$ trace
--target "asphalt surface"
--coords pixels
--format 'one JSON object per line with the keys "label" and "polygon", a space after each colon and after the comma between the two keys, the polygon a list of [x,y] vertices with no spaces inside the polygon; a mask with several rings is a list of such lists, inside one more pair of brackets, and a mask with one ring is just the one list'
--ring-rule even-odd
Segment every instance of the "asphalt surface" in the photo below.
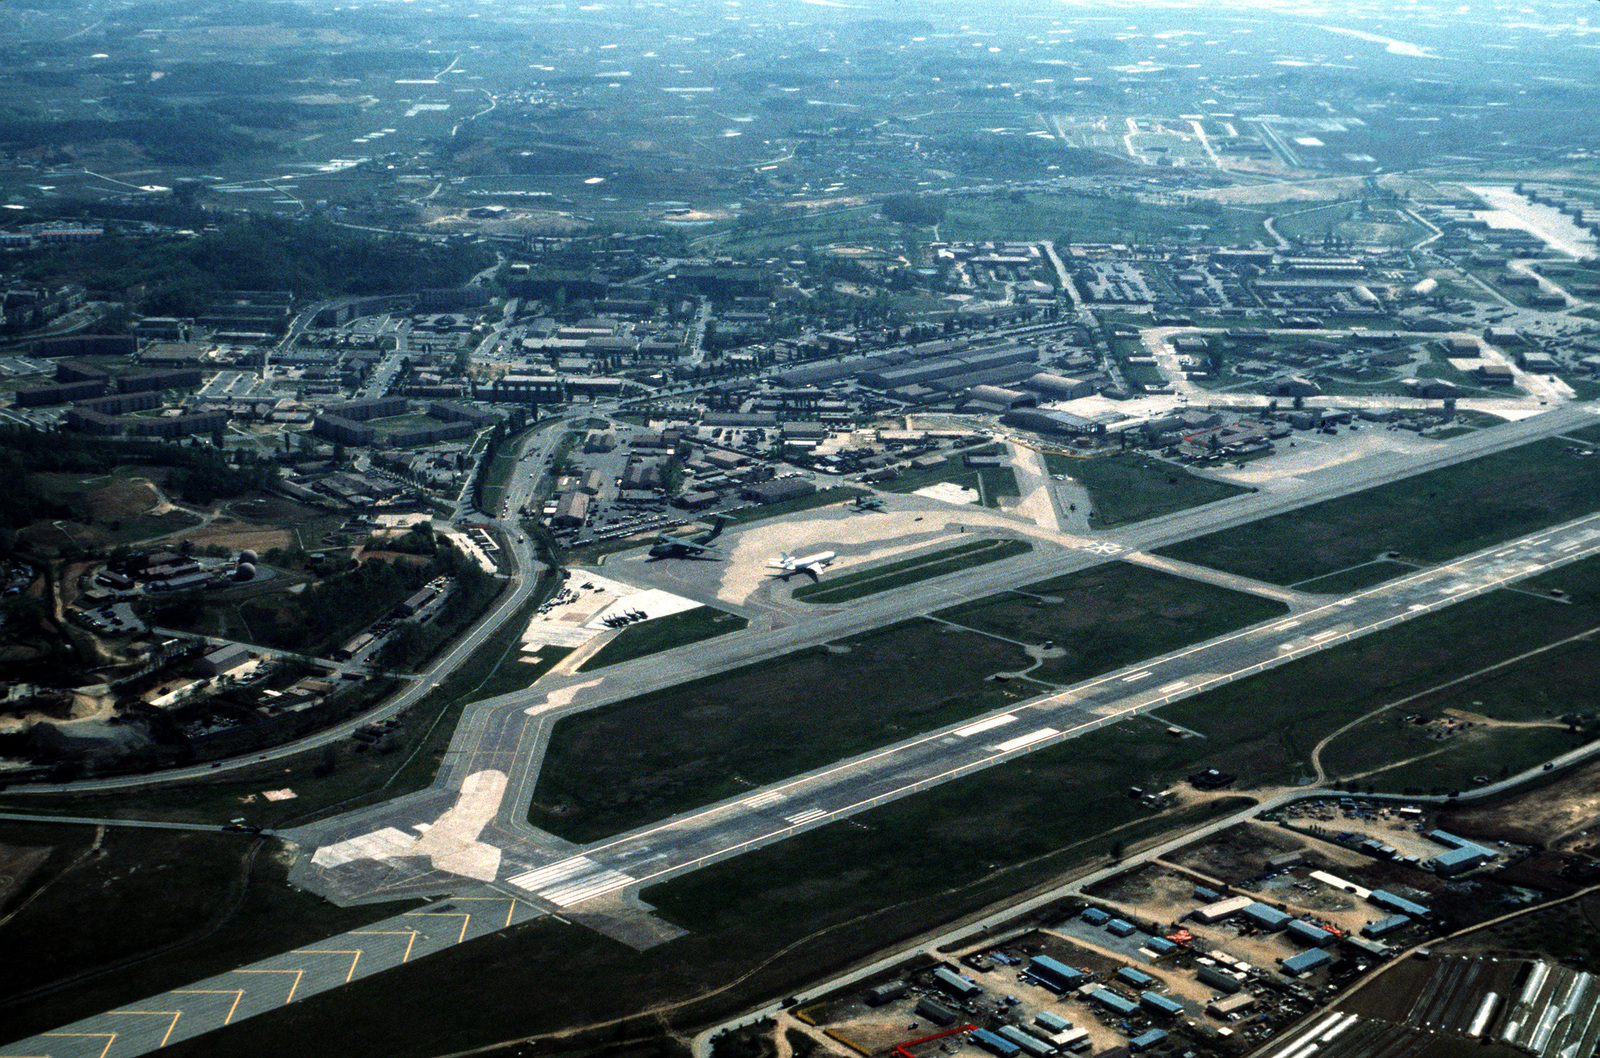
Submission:
{"label": "asphalt surface", "polygon": [[[468,706],[433,788],[285,833],[301,849],[292,880],[342,903],[466,893],[497,903],[494,915],[461,920],[457,896],[424,909],[462,921],[457,940],[545,913],[563,913],[641,947],[673,935],[671,928],[641,925],[640,888],[909,795],[1570,562],[1600,554],[1600,515],[1592,515],[1337,599],[1306,600],[1288,616],[1196,645],[1019,705],[932,732],[594,844],[576,846],[533,828],[525,817],[551,728],[565,716],[684,681],[1120,557],[1142,560],[1149,549],[1595,422],[1593,411],[1571,405],[1542,416],[1480,432],[1426,456],[1380,455],[1319,473],[1276,492],[1242,496],[1089,538],[1018,523],[1015,530],[1046,546],[1024,556],[911,586],[836,609],[819,608],[771,629],[755,628],[603,671],[540,681],[539,687]],[[277,1005],[293,976],[292,998],[415,958],[420,950],[397,945],[409,928],[381,931],[379,941],[332,940],[6,1047],[1,1055],[135,1055]],[[531,558],[512,538],[513,588],[488,619],[406,692],[415,701],[518,608],[532,589]],[[317,853],[385,831],[410,842],[441,827],[457,836],[448,856],[358,855],[315,862]],[[481,789],[484,775],[504,777],[503,794],[485,801],[461,793]],[[484,857],[453,857],[456,852],[492,852],[491,877],[475,878],[457,871],[484,868]],[[558,428],[535,435],[539,444],[557,444]],[[428,944],[445,946],[445,932],[435,932]]]}

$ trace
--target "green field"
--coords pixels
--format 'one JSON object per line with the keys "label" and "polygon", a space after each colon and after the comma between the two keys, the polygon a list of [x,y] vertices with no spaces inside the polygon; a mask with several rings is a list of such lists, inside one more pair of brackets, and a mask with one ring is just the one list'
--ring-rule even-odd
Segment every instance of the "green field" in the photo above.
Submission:
{"label": "green field", "polygon": [[1301,591],[1325,594],[1343,594],[1356,591],[1414,572],[1417,568],[1386,560],[1377,560],[1294,584],[1290,586]]}
{"label": "green field", "polygon": [[587,671],[617,664],[744,629],[748,624],[747,619],[707,606],[700,607],[622,628],[620,633],[580,666],[577,671]]}
{"label": "green field", "polygon": [[[952,483],[978,491],[984,506],[995,507],[1001,497],[1015,498],[1021,495],[1014,471],[1010,466],[972,468],[966,467],[960,457],[952,456],[939,466],[923,469],[902,469],[899,477],[878,486],[886,492],[907,493],[941,483]],[[994,454],[1004,451],[1000,445],[994,445],[972,450],[971,454]]]}
{"label": "green field", "polygon": [[[1372,782],[1389,789],[1466,789],[1479,777],[1495,780],[1538,764],[1576,745],[1574,733],[1594,729],[1593,680],[1600,671],[1600,642],[1584,638],[1416,699],[1366,720],[1329,742],[1323,753],[1323,763],[1332,775]],[[1450,728],[1443,728],[1443,721],[1456,721]]]}
{"label": "green field", "polygon": [[985,677],[1026,668],[1032,662],[1019,646],[918,618],[826,646],[807,649],[563,719],[552,734],[529,817],[534,824],[575,841],[594,840],[763,785],[1041,693],[1044,688],[1020,679],[1001,684]]}
{"label": "green field", "polygon": [[[1423,710],[1424,700],[1404,701],[1423,694],[1442,693],[1441,703],[1463,694],[1469,711],[1482,710],[1471,702],[1491,702],[1487,691],[1469,691],[1475,681],[1444,688],[1444,684],[1600,626],[1600,563],[1592,559],[1556,571],[1526,585],[1536,591],[1558,586],[1570,593],[1568,603],[1524,591],[1498,590],[1160,709],[1161,716],[1203,734],[1220,762],[1214,766],[1246,777],[1249,784],[1285,783],[1308,773],[1311,751],[1322,739],[1392,703],[1404,715]],[[1366,772],[1401,764],[1419,752],[1410,735],[1380,721],[1370,733],[1390,735],[1349,750],[1343,736],[1331,744],[1325,765],[1334,781],[1343,768]],[[1569,658],[1569,670],[1559,682],[1545,679],[1551,665],[1545,656],[1518,663],[1496,679],[1511,680],[1517,694],[1549,694],[1577,709],[1580,691],[1557,692],[1556,687],[1581,688],[1600,674],[1591,667],[1600,654],[1586,652]],[[1554,744],[1541,735],[1532,741],[1519,734],[1501,745],[1517,755],[1504,763],[1537,763],[1532,754],[1558,744],[1564,749],[1579,743],[1581,735]],[[1366,779],[1381,787],[1424,792],[1455,787],[1447,782],[1421,782],[1428,769]],[[1477,775],[1485,767],[1477,757],[1464,754],[1458,770]]]}
{"label": "green field", "polygon": [[1147,723],[1138,732],[1121,725],[750,853],[645,890],[645,900],[692,933],[642,953],[580,927],[545,918],[298,1002],[208,1037],[168,1048],[178,1058],[224,1053],[241,1058],[298,1053],[380,1053],[415,1058],[535,1035],[534,1051],[672,1057],[664,1031],[687,1032],[810,983],[930,929],[1112,857],[1168,831],[1196,826],[1248,806],[1246,798],[1225,798],[1186,809],[1153,814],[1125,795],[1126,783],[1143,780],[1152,764],[1176,775],[1189,767],[1193,741],[1175,742]]}
{"label": "green field", "polygon": [[1284,604],[1126,563],[1115,562],[937,612],[935,616],[980,631],[1029,643],[1053,642],[1056,653],[1028,674],[1030,678],[1057,684],[1070,684],[1285,614]]}
{"label": "green field", "polygon": [[[0,940],[8,956],[0,970],[0,1041],[17,1039],[233,969],[241,963],[298,947],[406,910],[416,903],[373,905],[345,909],[287,885],[286,861],[273,853],[275,842],[250,835],[110,828],[96,841],[95,827],[0,822],[0,848],[29,898],[11,894],[1,903]],[[36,869],[17,871],[42,856]]]}
{"label": "green field", "polygon": [[1426,563],[1444,560],[1586,514],[1600,507],[1600,459],[1579,458],[1567,453],[1563,441],[1547,439],[1429,472],[1161,549],[1160,554],[1275,583],[1298,583],[1375,560],[1391,550],[1406,559]]}
{"label": "green field", "polygon": [[1181,467],[1165,463],[1140,454],[1129,453],[1090,459],[1080,459],[1053,453],[1045,453],[1046,467],[1051,474],[1065,474],[1082,484],[1089,492],[1094,508],[1089,520],[1092,527],[1106,528],[1142,521],[1250,492],[1246,488],[1198,476]]}
{"label": "green field", "polygon": [[794,599],[817,605],[823,605],[853,600],[909,584],[1027,553],[1034,549],[1026,541],[983,539],[928,554],[883,565],[858,573],[830,578],[826,581],[800,587],[791,594]]}

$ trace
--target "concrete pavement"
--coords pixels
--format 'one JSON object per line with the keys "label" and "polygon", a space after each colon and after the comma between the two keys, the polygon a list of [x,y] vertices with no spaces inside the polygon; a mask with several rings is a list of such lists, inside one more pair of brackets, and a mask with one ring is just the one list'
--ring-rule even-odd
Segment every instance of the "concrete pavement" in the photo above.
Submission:
{"label": "concrete pavement", "polygon": [[[641,947],[672,935],[644,921],[635,895],[643,887],[997,764],[1569,562],[1600,554],[1600,515],[1584,518],[1338,599],[1306,597],[1297,613],[808,773],[587,846],[562,841],[527,824],[526,812],[550,730],[564,716],[688,679],[952,604],[1342,494],[1373,483],[1589,424],[1596,417],[1586,409],[1566,408],[1535,420],[1484,431],[1436,453],[1340,469],[1286,493],[1239,497],[1088,539],[1034,526],[1028,534],[1050,549],[931,581],[763,632],[751,629],[668,655],[608,668],[603,677],[578,674],[468,707],[433,788],[291,833],[302,849],[294,878],[344,903],[466,892],[503,903],[507,923],[562,910]],[[216,996],[234,996],[240,982],[213,980],[5,1048],[0,1053],[136,1055],[175,1039],[229,1023],[258,1009],[237,995],[224,1012]],[[302,987],[336,987],[367,962],[367,972],[418,956],[337,938],[239,971],[282,985],[294,974],[293,999]]]}

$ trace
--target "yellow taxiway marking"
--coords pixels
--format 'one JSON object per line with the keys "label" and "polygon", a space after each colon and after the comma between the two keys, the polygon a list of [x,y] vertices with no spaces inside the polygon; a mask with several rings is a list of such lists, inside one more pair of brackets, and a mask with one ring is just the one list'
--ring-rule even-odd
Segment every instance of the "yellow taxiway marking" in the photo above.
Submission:
{"label": "yellow taxiway marking", "polygon": [[235,997],[223,1025],[229,1025],[244,994],[244,989],[238,990],[175,990],[173,994],[231,995]]}
{"label": "yellow taxiway marking", "polygon": [[285,1005],[292,1002],[296,991],[305,971],[301,970],[255,969],[237,969],[233,973],[250,974],[294,974],[294,980],[285,999]]}
{"label": "yellow taxiway marking", "polygon": [[416,911],[405,914],[412,916],[421,917],[458,917],[462,919],[461,929],[456,943],[461,943],[464,939],[471,917],[471,913],[458,913]]}
{"label": "yellow taxiway marking", "polygon": [[117,1037],[117,1033],[80,1033],[51,1032],[42,1034],[47,1037],[78,1038],[104,1038],[106,1042],[105,1046],[100,1053],[100,1058],[105,1058]]}
{"label": "yellow taxiway marking", "polygon": [[402,957],[402,963],[408,962],[416,937],[420,934],[416,929],[407,931],[354,931],[349,935],[360,935],[383,936],[387,935],[402,936],[407,936],[409,939]]}
{"label": "yellow taxiway marking", "polygon": [[457,897],[452,899],[456,902],[476,901],[481,902],[497,902],[508,898],[510,901],[504,927],[509,927],[512,923],[516,907],[520,901],[516,898],[509,898],[502,896],[482,896],[478,897]]}
{"label": "yellow taxiway marking", "polygon": [[313,954],[346,955],[352,956],[350,967],[344,982],[348,984],[353,977],[356,967],[362,954],[362,950],[333,950],[300,949],[292,951],[292,954]]}
{"label": "yellow taxiway marking", "polygon": [[171,1035],[182,1015],[182,1011],[153,1011],[131,1010],[116,1010],[108,1013],[117,1016],[144,1015],[171,1016],[171,1021],[158,1047],[165,1047]]}

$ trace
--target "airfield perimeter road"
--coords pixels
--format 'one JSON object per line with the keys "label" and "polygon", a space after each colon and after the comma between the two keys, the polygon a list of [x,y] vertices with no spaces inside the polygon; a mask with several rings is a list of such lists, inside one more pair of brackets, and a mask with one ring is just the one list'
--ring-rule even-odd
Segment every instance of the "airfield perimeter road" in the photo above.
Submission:
{"label": "airfield perimeter road", "polygon": [[[604,676],[572,676],[468,706],[432,788],[283,834],[301,849],[292,880],[345,903],[444,895],[451,899],[412,914],[460,920],[454,943],[500,927],[462,909],[461,900],[478,901],[506,925],[554,911],[641,947],[674,936],[676,929],[653,918],[636,898],[640,888],[985,768],[1566,563],[1600,554],[1600,514],[1594,514],[1341,598],[1300,606],[1288,615],[954,726],[926,734],[602,841],[580,847],[533,828],[525,817],[550,729],[564,716],[688,679],[1137,552],[1593,423],[1594,411],[1570,405],[1549,414],[1474,434],[1423,458],[1381,455],[1320,473],[1302,487],[1235,498],[1088,539],[1020,525],[1017,531],[1060,547],[915,585],[763,632],[754,629],[604,670]],[[282,1003],[284,984],[319,990],[415,958],[416,923],[397,923],[346,935],[0,1048],[5,1055],[136,1055]],[[429,931],[429,952],[451,943],[443,931]]]}

